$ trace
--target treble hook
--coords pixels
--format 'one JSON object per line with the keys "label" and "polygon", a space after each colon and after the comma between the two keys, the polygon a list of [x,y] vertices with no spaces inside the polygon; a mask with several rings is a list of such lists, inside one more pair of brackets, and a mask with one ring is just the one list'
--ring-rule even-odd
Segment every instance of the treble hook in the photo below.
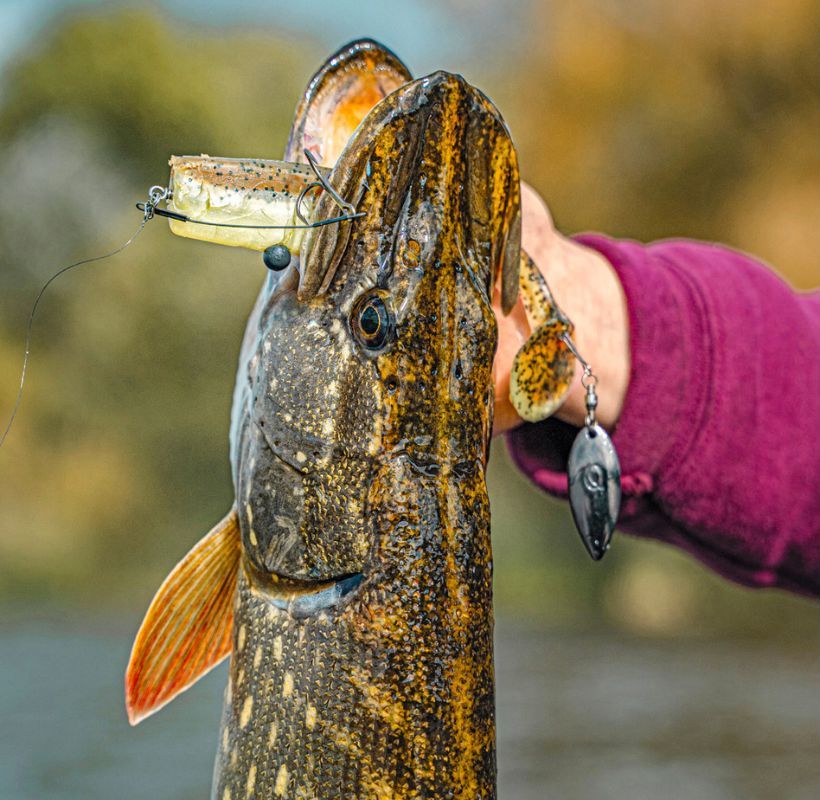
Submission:
{"label": "treble hook", "polygon": [[[310,167],[317,179],[304,187],[297,197],[295,209],[295,214],[302,222],[311,227],[316,227],[326,222],[311,223],[302,212],[302,204],[307,194],[318,187],[328,193],[343,213],[332,221],[343,221],[366,215],[364,212],[356,212],[356,208],[352,203],[346,202],[320,171],[318,163],[309,150],[305,149],[304,153]],[[365,170],[365,176],[362,180],[362,187],[368,192],[370,188],[367,180],[370,176],[370,162],[368,161]]]}
{"label": "treble hook", "polygon": [[308,192],[315,188],[323,188],[321,183],[314,181],[303,188],[297,198],[295,208],[295,213],[298,219],[307,226],[311,226],[311,224],[307,217],[302,212],[302,203]]}

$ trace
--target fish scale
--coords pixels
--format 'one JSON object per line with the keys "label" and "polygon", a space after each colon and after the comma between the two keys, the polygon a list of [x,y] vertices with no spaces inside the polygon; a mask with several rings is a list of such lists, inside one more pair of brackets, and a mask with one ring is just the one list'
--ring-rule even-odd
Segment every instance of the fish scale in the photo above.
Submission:
{"label": "fish scale", "polygon": [[[496,776],[490,516],[485,477],[493,410],[492,362],[498,333],[490,298],[497,283],[507,312],[516,298],[520,256],[519,178],[515,151],[503,120],[488,99],[459,76],[440,71],[415,82],[393,53],[364,39],[340,50],[313,78],[300,104],[285,157],[296,161],[308,146],[337,194],[356,206],[357,216],[286,239],[295,247],[289,267],[268,277],[249,320],[241,349],[231,426],[231,463],[237,499],[234,509],[178,566],[156,595],[137,638],[126,678],[129,716],[135,722],[172,698],[230,652],[231,656],[211,793],[216,800],[453,798],[495,800]],[[245,163],[231,193],[223,159],[178,162],[213,181],[223,217],[264,213],[248,169],[262,173],[278,188],[283,180],[305,184],[304,168]],[[261,236],[205,225],[186,228],[184,234],[260,250]],[[339,211],[331,192],[322,192],[309,204],[312,220],[332,219]],[[181,592],[191,585],[201,608],[180,603]],[[270,213],[292,215],[293,191]],[[175,616],[173,637],[163,626],[171,608]],[[190,197],[200,197],[198,186],[189,183]]]}

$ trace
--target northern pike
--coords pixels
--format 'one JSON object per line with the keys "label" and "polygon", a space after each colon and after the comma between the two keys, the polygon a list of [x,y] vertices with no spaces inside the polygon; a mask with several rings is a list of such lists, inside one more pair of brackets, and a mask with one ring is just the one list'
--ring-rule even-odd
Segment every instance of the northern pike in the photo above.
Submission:
{"label": "northern pike", "polygon": [[[325,166],[328,183],[358,210],[356,219],[298,232],[225,229],[174,223],[178,233],[256,249],[286,241],[294,256],[287,269],[269,274],[248,323],[240,355],[229,444],[236,503],[225,518],[180,562],[156,594],[137,637],[126,677],[127,709],[133,723],[162,706],[230,653],[231,659],[212,788],[216,800],[291,798],[386,800],[390,798],[496,798],[496,774],[490,514],[485,477],[493,414],[492,362],[498,334],[491,299],[498,283],[505,312],[516,302],[521,261],[519,176],[515,148],[496,106],[461,77],[441,71],[414,81],[402,63],[381,45],[363,39],[337,52],[313,78],[296,113],[284,163],[203,158],[174,160],[176,212],[205,220],[222,203],[222,220],[293,219],[291,201],[311,180],[303,151]],[[554,350],[548,404],[564,392],[572,371]],[[309,207],[312,220],[338,214],[334,198],[318,190]],[[530,374],[522,365],[518,391],[543,404]],[[522,261],[530,298],[542,290],[527,258]],[[540,314],[538,330],[569,325],[560,315]],[[543,338],[533,344],[539,359],[556,341]]]}

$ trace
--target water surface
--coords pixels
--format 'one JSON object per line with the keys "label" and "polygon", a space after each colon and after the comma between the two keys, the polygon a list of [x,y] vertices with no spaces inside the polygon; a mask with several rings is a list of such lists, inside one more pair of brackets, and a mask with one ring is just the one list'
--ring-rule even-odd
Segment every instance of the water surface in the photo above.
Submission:
{"label": "water surface", "polygon": [[[813,800],[820,797],[820,677],[814,644],[801,653],[770,644],[635,639],[630,637],[555,634],[501,620],[496,624],[500,800],[578,799],[635,800],[727,800],[731,798]],[[226,669],[223,665],[171,705],[133,730],[124,719],[121,677],[129,652],[133,623],[99,623],[97,633],[51,621],[8,624],[0,630],[0,795],[3,800],[145,800],[191,800],[208,797]]]}

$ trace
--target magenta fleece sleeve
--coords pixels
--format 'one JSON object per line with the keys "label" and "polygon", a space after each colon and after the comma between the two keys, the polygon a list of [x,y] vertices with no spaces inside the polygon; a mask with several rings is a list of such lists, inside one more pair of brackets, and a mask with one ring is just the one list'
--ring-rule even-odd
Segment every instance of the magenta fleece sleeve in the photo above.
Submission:
{"label": "magenta fleece sleeve", "polygon": [[[618,527],[627,532],[664,541],[686,550],[728,578],[753,587],[773,586],[820,597],[820,292],[797,293],[760,261],[722,246],[683,240],[669,240],[647,245],[588,234],[575,239],[605,256],[619,275],[626,296],[630,322],[631,378],[624,406],[612,438],[621,459],[623,503]],[[566,459],[576,430],[552,418],[536,425],[526,424],[507,435],[514,460],[538,487],[558,496],[567,496]]]}

